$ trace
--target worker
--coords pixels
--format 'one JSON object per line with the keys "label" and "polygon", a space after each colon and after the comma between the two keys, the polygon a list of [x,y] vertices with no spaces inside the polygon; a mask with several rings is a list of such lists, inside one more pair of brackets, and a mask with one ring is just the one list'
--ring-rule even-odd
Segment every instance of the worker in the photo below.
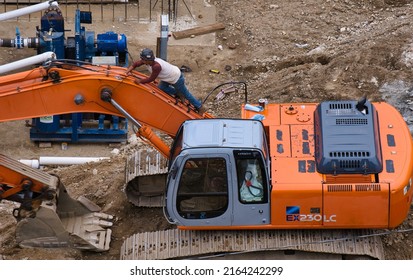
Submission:
{"label": "worker", "polygon": [[183,96],[202,114],[207,111],[206,106],[203,106],[200,100],[195,98],[186,87],[184,77],[181,71],[178,67],[167,62],[159,58],[155,57],[153,52],[151,49],[145,48],[140,52],[140,60],[135,62],[127,69],[126,73],[127,75],[134,69],[142,65],[146,65],[147,69],[151,74],[148,78],[142,79],[136,79],[134,83],[143,84],[153,82],[157,77],[160,81],[158,88],[172,96],[177,97]]}

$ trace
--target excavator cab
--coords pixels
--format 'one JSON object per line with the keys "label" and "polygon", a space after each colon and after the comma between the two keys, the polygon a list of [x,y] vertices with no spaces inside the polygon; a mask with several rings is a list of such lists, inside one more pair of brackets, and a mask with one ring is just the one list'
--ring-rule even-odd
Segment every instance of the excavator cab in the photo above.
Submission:
{"label": "excavator cab", "polygon": [[270,211],[269,197],[270,187],[268,150],[263,126],[261,122],[248,120],[205,119],[207,120],[187,121],[182,125],[172,149],[170,162],[171,162],[167,185],[166,209],[165,213],[169,221],[180,226],[195,227],[212,227],[264,225],[269,223]]}
{"label": "excavator cab", "polygon": [[100,251],[105,251],[109,249],[113,216],[99,212],[100,208],[85,197],[80,197],[77,201],[70,197],[66,189],[58,177],[33,168],[0,154],[0,177],[4,179],[0,185],[0,200],[5,199],[19,203],[19,207],[13,210],[13,214],[17,221],[16,232],[16,239],[21,247],[71,247],[83,250]]}

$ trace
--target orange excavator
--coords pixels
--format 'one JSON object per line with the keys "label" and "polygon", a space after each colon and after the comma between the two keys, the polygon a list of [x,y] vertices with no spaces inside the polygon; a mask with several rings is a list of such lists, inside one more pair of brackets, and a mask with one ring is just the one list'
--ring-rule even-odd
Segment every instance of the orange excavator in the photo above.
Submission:
{"label": "orange excavator", "polygon": [[[319,103],[242,105],[240,119],[215,118],[207,113],[201,116],[196,110],[161,91],[154,85],[135,85],[133,76],[143,76],[135,71],[132,76],[125,76],[125,68],[53,61],[46,65],[27,71],[2,77],[0,84],[0,121],[6,121],[77,112],[93,112],[127,117],[137,130],[137,134],[145,138],[168,160],[164,208],[166,218],[177,226],[177,230],[136,235],[126,240],[121,253],[121,259],[151,258],[177,258],[193,254],[204,254],[207,248],[218,251],[267,249],[272,246],[283,247],[281,240],[312,244],[334,239],[346,240],[344,245],[309,247],[304,250],[382,257],[373,244],[377,238],[359,240],[360,232],[350,236],[347,230],[382,229],[394,228],[401,224],[408,214],[412,201],[413,191],[411,187],[413,172],[411,135],[401,115],[395,108],[384,102],[354,101],[327,101]],[[14,161],[4,157],[0,174],[2,179],[0,198],[22,203],[14,214],[19,220],[18,235],[22,244],[29,246],[48,246],[71,243],[87,249],[106,250],[108,245],[90,245],[96,239],[102,244],[110,240],[110,216],[99,212],[95,204],[85,199],[73,201],[56,177],[25,172],[31,168],[24,166],[13,167]],[[174,139],[171,147],[151,130],[159,130]],[[98,217],[92,223],[87,218],[93,213]],[[56,222],[63,229],[59,232],[54,231]],[[43,209],[47,209],[47,215],[39,215]],[[207,242],[209,246],[201,246],[198,242]],[[217,240],[223,241],[211,249]],[[98,239],[96,232],[104,236]],[[316,234],[321,240],[313,240]]]}

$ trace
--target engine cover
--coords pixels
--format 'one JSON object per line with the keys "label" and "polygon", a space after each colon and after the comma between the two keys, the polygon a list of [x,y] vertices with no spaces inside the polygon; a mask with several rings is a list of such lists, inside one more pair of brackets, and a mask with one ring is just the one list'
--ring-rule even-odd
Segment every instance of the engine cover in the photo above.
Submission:
{"label": "engine cover", "polygon": [[316,168],[319,173],[336,175],[341,174],[373,174],[381,172],[383,168],[378,127],[378,115],[373,104],[365,100],[358,101],[329,101],[320,103],[316,109],[314,119]]}

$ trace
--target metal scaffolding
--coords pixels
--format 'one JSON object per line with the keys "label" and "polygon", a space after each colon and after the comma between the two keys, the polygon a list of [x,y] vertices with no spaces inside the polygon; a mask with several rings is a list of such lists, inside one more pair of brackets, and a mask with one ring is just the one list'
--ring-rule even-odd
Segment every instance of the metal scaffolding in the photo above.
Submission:
{"label": "metal scaffolding", "polygon": [[[80,9],[94,12],[94,20],[109,21],[148,21],[157,20],[157,14],[159,13],[168,15],[170,21],[176,21],[179,16],[188,15],[194,19],[190,6],[187,1],[193,1],[191,0],[63,0],[57,1],[66,20],[71,18],[75,9]],[[0,0],[0,12],[7,12],[40,3],[45,2],[45,0]],[[36,14],[18,18],[17,20],[37,20],[41,15],[41,11],[39,15]]]}

